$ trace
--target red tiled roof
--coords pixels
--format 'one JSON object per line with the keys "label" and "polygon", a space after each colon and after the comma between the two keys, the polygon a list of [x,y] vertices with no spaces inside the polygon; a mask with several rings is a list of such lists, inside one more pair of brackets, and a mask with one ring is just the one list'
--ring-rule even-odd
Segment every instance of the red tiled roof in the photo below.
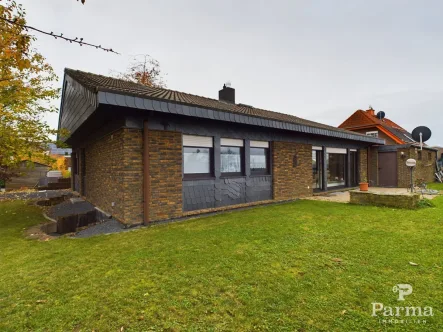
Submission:
{"label": "red tiled roof", "polygon": [[366,111],[358,110],[355,112],[338,127],[340,128],[350,130],[372,126],[387,130],[393,136],[398,140],[404,143],[415,143],[410,133],[402,127],[388,118],[380,119],[374,114],[374,110],[371,109]]}

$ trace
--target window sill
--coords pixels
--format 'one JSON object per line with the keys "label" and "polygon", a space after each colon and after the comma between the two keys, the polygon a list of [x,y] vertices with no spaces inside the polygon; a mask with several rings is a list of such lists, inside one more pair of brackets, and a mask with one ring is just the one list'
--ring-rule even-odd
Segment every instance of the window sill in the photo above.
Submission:
{"label": "window sill", "polygon": [[188,181],[205,180],[213,180],[217,179],[213,176],[199,176],[197,177],[183,177],[182,180],[184,181]]}
{"label": "window sill", "polygon": [[250,177],[270,177],[273,175],[271,174],[251,174]]}

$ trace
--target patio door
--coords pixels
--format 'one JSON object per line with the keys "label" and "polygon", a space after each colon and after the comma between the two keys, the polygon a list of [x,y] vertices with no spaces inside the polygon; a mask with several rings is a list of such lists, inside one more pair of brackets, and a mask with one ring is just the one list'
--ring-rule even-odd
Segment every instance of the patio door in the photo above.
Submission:
{"label": "patio door", "polygon": [[382,187],[397,187],[397,152],[378,152],[378,165],[379,163],[378,172],[378,177],[379,181],[378,185]]}

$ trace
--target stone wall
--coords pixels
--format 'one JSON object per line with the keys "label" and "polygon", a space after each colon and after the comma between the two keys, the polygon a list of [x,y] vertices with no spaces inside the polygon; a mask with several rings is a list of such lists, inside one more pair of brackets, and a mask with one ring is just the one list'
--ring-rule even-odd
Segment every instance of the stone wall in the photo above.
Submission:
{"label": "stone wall", "polygon": [[359,152],[359,159],[358,157],[359,163],[359,181],[362,182],[368,182],[368,160],[367,149],[360,149]]}
{"label": "stone wall", "polygon": [[368,158],[369,176],[369,182],[370,186],[378,186],[379,183],[378,178],[378,150],[376,147],[373,147],[369,148],[370,157]]}
{"label": "stone wall", "polygon": [[142,133],[140,130],[128,129],[121,129],[117,131],[91,143],[85,147],[85,196],[87,200],[101,209],[113,215],[114,217],[127,224],[137,224],[143,222],[143,167],[142,163],[143,149]]}
{"label": "stone wall", "polygon": [[312,158],[312,145],[286,142],[275,141],[272,145],[273,177],[274,200],[288,200],[312,195],[313,191]]}
{"label": "stone wall", "polygon": [[417,207],[418,202],[420,198],[420,194],[382,194],[370,192],[352,191],[350,193],[350,204],[366,205],[381,206],[399,208],[413,209]]}
{"label": "stone wall", "polygon": [[180,217],[182,213],[182,135],[180,132],[149,130],[148,136],[149,154],[150,163],[149,168],[150,189],[151,197],[149,201],[149,214],[150,222],[155,221]]}
{"label": "stone wall", "polygon": [[[401,149],[397,150],[398,170],[398,186],[403,188],[410,187],[410,169],[406,165],[406,160],[412,158],[417,161],[417,165],[414,171],[413,175],[414,183],[419,179],[423,179],[427,182],[435,182],[435,176],[436,168],[435,164],[437,153],[436,151],[428,150],[424,149],[421,151],[413,147]],[[405,155],[401,156],[402,151]],[[421,153],[421,159],[420,156],[420,151]]]}
{"label": "stone wall", "polygon": [[[91,143],[85,147],[85,174],[81,174],[81,166],[79,170],[80,176],[85,175],[85,196],[88,201],[124,222],[124,207],[123,176],[124,155],[123,150],[124,134],[124,130],[120,130]],[[78,155],[80,166],[82,156]]]}

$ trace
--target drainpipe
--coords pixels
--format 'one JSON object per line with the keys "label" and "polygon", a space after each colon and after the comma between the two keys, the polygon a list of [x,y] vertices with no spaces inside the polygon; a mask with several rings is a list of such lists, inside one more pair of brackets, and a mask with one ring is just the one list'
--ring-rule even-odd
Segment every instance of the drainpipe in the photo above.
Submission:
{"label": "drainpipe", "polygon": [[149,155],[148,132],[148,121],[144,121],[143,126],[143,179],[144,189],[143,194],[144,200],[143,204],[144,222],[146,226],[149,222],[149,212],[150,190],[150,184],[149,161]]}

